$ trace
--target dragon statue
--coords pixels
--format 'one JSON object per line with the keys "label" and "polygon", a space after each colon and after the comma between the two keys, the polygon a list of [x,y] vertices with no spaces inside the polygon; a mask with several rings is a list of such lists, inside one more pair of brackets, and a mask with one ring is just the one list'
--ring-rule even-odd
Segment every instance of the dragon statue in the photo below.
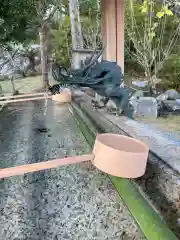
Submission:
{"label": "dragon statue", "polygon": [[105,107],[109,100],[110,100],[115,104],[116,108],[116,114],[118,115],[123,114],[129,118],[133,118],[133,109],[129,101],[132,94],[132,91],[128,88],[123,88],[119,86],[123,83],[123,75],[120,66],[117,65],[117,63],[104,60],[100,62],[97,61],[101,55],[103,50],[98,53],[94,52],[91,57],[86,59],[84,64],[83,64],[81,69],[73,70],[67,70],[62,67],[56,63],[53,64],[52,69],[52,74],[55,81],[60,83],[49,87],[49,91],[53,94],[59,93],[64,86],[69,87],[67,86],[82,87],[88,87],[94,90],[98,94],[105,98],[104,103]]}

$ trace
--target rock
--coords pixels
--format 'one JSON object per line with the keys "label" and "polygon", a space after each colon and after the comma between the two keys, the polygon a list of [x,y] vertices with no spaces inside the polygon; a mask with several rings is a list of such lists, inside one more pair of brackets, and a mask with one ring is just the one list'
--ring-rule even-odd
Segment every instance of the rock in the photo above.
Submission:
{"label": "rock", "polygon": [[144,92],[141,90],[137,90],[136,92],[135,90],[135,94],[134,92],[131,98],[136,98],[137,99],[141,97],[144,97]]}
{"label": "rock", "polygon": [[96,102],[100,102],[100,101],[104,100],[105,97],[102,96],[96,93],[95,94],[95,100]]}
{"label": "rock", "polygon": [[176,102],[179,106],[180,104],[180,99],[176,99]]}
{"label": "rock", "polygon": [[124,81],[120,84],[120,88],[124,88],[125,86]]}
{"label": "rock", "polygon": [[107,109],[110,109],[108,110],[113,109],[117,109],[117,107],[115,103],[116,102],[114,102],[110,99],[107,103],[106,105]]}
{"label": "rock", "polygon": [[157,100],[155,98],[151,97],[141,97],[138,101],[137,105],[134,109],[134,114],[137,116],[141,116],[148,117],[157,118],[158,114],[158,107]]}
{"label": "rock", "polygon": [[162,101],[164,105],[163,109],[164,109],[170,112],[176,111],[180,111],[180,101],[178,104],[176,100],[165,100],[167,101]]}
{"label": "rock", "polygon": [[157,97],[157,100],[165,101],[166,100],[173,100],[180,99],[180,95],[176,90],[172,89],[168,90],[161,94]]}
{"label": "rock", "polygon": [[104,103],[101,101],[98,102],[94,100],[91,101],[91,102],[94,108],[103,108],[104,107]]}
{"label": "rock", "polygon": [[136,109],[139,101],[139,98],[144,97],[144,92],[140,90],[139,90],[135,92],[130,99],[130,103],[134,109]]}
{"label": "rock", "polygon": [[164,93],[161,94],[155,99],[163,101],[168,99],[168,94]]}
{"label": "rock", "polygon": [[168,100],[175,100],[180,98],[180,94],[175,90],[173,89],[169,89],[171,90],[168,90],[164,93],[168,95],[167,101]]}

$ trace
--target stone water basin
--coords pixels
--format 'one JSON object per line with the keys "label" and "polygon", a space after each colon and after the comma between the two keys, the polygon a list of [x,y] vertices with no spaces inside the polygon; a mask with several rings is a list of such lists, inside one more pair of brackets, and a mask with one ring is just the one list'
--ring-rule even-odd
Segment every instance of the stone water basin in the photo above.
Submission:
{"label": "stone water basin", "polygon": [[[76,240],[110,240],[129,239],[138,240],[145,239],[125,206],[120,199],[107,176],[87,163],[82,163],[39,172],[32,173],[0,180],[0,240],[44,240],[48,239],[59,240],[65,239]],[[44,101],[38,101],[8,105],[0,114],[0,168],[10,167],[27,163],[32,163],[47,160],[53,158],[77,155],[91,152],[90,148],[72,116],[67,105],[58,105],[49,100],[45,115],[44,112]]]}

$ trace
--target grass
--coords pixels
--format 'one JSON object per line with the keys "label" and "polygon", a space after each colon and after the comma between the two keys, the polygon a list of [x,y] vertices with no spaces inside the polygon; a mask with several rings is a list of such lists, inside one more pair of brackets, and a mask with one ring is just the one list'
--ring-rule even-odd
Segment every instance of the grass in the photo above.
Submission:
{"label": "grass", "polygon": [[168,132],[173,132],[175,133],[180,132],[180,116],[170,116],[165,118],[160,117],[156,119],[152,118],[153,119],[149,118],[141,118],[139,117],[135,119],[139,121],[139,122],[143,122],[145,123],[152,124],[158,128],[160,130]]}
{"label": "grass", "polygon": [[[42,76],[36,76],[34,77],[28,77],[20,79],[16,79],[14,82],[15,88],[21,93],[30,93],[38,91],[38,90],[43,88]],[[12,85],[10,80],[6,80],[1,82],[0,83],[4,95],[10,95],[14,92],[13,91]],[[56,82],[52,79],[50,79],[50,85],[54,84]]]}

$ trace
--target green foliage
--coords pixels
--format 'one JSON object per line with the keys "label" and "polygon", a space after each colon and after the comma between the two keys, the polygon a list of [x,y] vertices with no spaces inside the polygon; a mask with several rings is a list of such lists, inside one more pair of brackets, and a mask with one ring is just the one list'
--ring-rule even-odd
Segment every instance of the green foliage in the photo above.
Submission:
{"label": "green foliage", "polygon": [[24,42],[27,38],[27,37],[31,38],[35,35],[33,33],[29,34],[27,30],[30,23],[35,13],[35,9],[34,6],[35,0],[10,0],[6,1],[2,0],[0,2],[0,42],[4,44],[4,43],[9,42]]}
{"label": "green foliage", "polygon": [[169,88],[176,88],[176,89],[180,88],[180,55],[178,54],[172,54],[170,58],[165,61],[164,66],[162,70],[159,74],[159,76],[162,80],[163,79],[164,84]]}
{"label": "green foliage", "polygon": [[101,39],[100,22],[100,1],[98,0],[90,0],[82,1],[84,0],[79,0],[80,6],[81,24],[83,37],[84,43],[84,47],[87,48],[94,49],[98,47],[101,47],[102,43]]}
{"label": "green foliage", "polygon": [[[177,16],[173,15],[171,10],[166,5],[154,0],[145,0],[142,2],[130,0],[127,0],[125,7],[125,25],[125,39],[126,49],[131,56],[131,60],[136,61],[136,65],[144,69],[144,73],[149,79],[151,82],[152,76],[157,76],[158,72],[162,70],[164,63],[173,52],[176,52],[179,47],[179,22]],[[126,54],[126,60],[130,57]]]}
{"label": "green foliage", "polygon": [[[64,7],[64,13],[66,13],[65,16],[61,16],[60,20],[54,24],[53,25],[51,31],[51,39],[50,41],[53,48],[53,56],[55,60],[61,64],[66,67],[70,67],[71,49],[71,34],[69,14],[68,8],[68,0],[63,0],[62,3]],[[95,0],[86,0],[88,1],[79,0],[80,8],[80,15],[81,25],[84,43],[84,47],[87,48],[94,48],[98,46],[100,46],[101,42],[100,35],[100,17],[99,4],[100,3]]]}
{"label": "green foliage", "polygon": [[26,57],[30,59],[34,59],[37,55],[37,49],[35,48],[31,48],[28,46],[25,47],[25,48],[20,51],[21,56]]}
{"label": "green foliage", "polygon": [[53,55],[55,60],[59,63],[66,67],[69,67],[70,65],[70,58],[71,40],[70,25],[70,21],[68,16],[65,16],[57,26],[57,28],[51,30],[51,41],[53,48]]}
{"label": "green foliage", "polygon": [[97,23],[97,19],[92,19],[91,17],[87,16],[82,16],[81,19],[81,24],[83,37],[84,43],[84,48],[90,49],[94,49],[101,46],[101,41],[100,28],[98,24]]}
{"label": "green foliage", "polygon": [[[38,50],[33,48],[28,47],[30,46],[25,46],[27,47],[24,47],[24,49],[20,50],[19,53],[22,57],[28,58],[30,64],[29,68],[32,72],[32,74],[36,72],[35,65],[36,65],[35,62],[35,58],[38,54]],[[32,76],[31,74],[30,76]]]}
{"label": "green foliage", "polygon": [[81,16],[91,16],[92,20],[95,16],[96,17],[97,14],[99,14],[99,10],[98,5],[99,7],[100,1],[98,0],[89,0],[83,1],[85,0],[79,0],[80,8],[80,12]]}
{"label": "green foliage", "polygon": [[[172,16],[172,11],[168,10],[166,5],[160,4],[153,0],[145,0],[142,5],[140,2],[129,0],[127,0],[125,8],[126,26],[126,36],[128,36],[128,40],[133,41],[133,46],[134,44],[135,49],[146,55],[150,58],[149,54],[155,54],[156,49],[158,40],[160,40],[161,34],[163,34],[163,39],[161,39],[161,45],[167,45],[169,42],[171,34],[177,29],[178,24],[178,20],[176,16]],[[154,53],[151,51],[154,50]]]}

